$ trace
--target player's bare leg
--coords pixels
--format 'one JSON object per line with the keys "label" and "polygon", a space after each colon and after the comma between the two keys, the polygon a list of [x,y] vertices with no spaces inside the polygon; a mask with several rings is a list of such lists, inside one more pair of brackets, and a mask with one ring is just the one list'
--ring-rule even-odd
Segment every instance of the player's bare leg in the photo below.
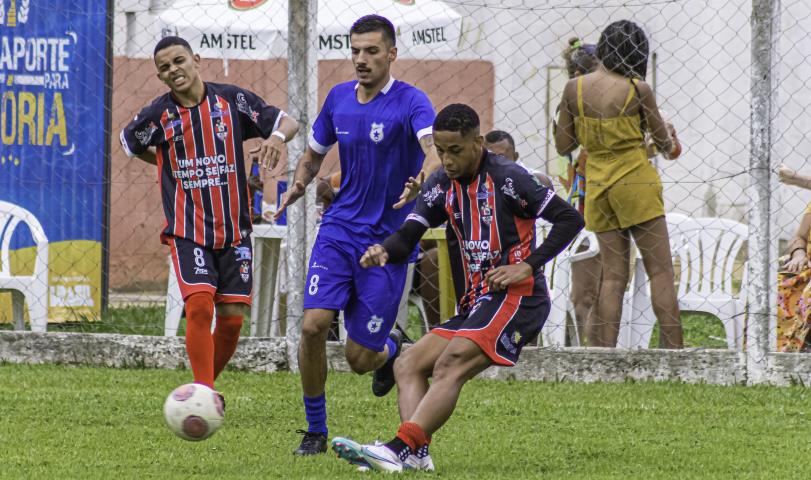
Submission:
{"label": "player's bare leg", "polygon": [[602,267],[601,278],[599,285],[599,293],[589,315],[587,324],[588,340],[588,345],[598,347],[615,347],[618,335],[623,299],[629,278],[630,238],[627,232],[616,230],[596,234],[600,248],[600,263]]}
{"label": "player's bare leg", "polygon": [[305,410],[309,426],[306,432],[302,431],[304,437],[298,449],[293,452],[297,455],[309,455],[326,452],[327,438],[325,388],[327,372],[326,351],[327,334],[336,311],[323,309],[305,309],[302,325],[298,356]]}
{"label": "player's bare leg", "polygon": [[345,348],[345,356],[350,367],[354,373],[363,374],[375,370],[383,365],[388,360],[388,348],[386,345],[383,351],[377,352],[369,349],[355,342],[351,338],[347,338]]}
{"label": "player's bare leg", "polygon": [[483,352],[477,344],[467,338],[454,337],[449,343],[437,360],[434,367],[432,384],[420,402],[409,421],[417,424],[429,435],[436,431],[446,422],[453,412],[463,385],[492,364],[492,360]]}
{"label": "player's bare leg", "polygon": [[405,421],[411,418],[420,402],[428,391],[429,386],[428,379],[432,376],[436,362],[449,343],[449,340],[438,335],[430,334],[424,336],[407,350],[403,352],[399,359],[395,362],[394,368],[398,391],[398,403],[401,421]]}
{"label": "player's bare leg", "polygon": [[660,327],[660,347],[674,349],[683,348],[682,328],[676,291],[674,281],[674,274],[666,220],[663,216],[635,226],[631,228],[635,242],[641,253],[646,272],[650,280],[652,306]]}
{"label": "player's bare leg", "polygon": [[335,315],[335,311],[322,309],[305,309],[302,324],[300,342],[298,352],[298,358],[301,377],[302,389],[305,396],[317,396],[324,393],[327,374],[326,349],[327,336],[331,322]]}
{"label": "player's bare leg", "polygon": [[[462,388],[465,383],[492,364],[492,360],[473,341],[456,336],[443,349],[434,366],[433,376],[434,380],[409,419],[401,424],[395,438],[384,445],[366,445],[361,448],[360,455],[369,465],[376,469],[386,471],[400,471],[404,469],[433,470],[433,463],[428,453],[431,435],[449,419],[454,410]],[[439,345],[431,340],[424,343],[435,348]],[[427,354],[435,352],[431,349]]]}

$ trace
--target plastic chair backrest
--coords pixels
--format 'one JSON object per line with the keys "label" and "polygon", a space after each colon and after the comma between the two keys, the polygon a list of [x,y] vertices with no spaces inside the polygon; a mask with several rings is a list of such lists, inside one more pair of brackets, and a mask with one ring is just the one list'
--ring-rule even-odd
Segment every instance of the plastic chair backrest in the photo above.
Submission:
{"label": "plastic chair backrest", "polygon": [[47,243],[47,238],[41,225],[34,215],[25,209],[17,205],[4,201],[0,201],[0,275],[6,276],[10,276],[11,269],[10,256],[10,247],[12,238],[15,231],[20,222],[27,225],[31,233],[34,242],[39,246]]}
{"label": "plastic chair backrest", "polygon": [[703,297],[712,296],[734,296],[732,281],[736,260],[748,236],[748,226],[732,220],[719,218],[697,218],[683,221],[679,225],[679,232],[675,235],[671,234],[671,243],[673,250],[680,260],[680,277],[678,295],[695,294]]}

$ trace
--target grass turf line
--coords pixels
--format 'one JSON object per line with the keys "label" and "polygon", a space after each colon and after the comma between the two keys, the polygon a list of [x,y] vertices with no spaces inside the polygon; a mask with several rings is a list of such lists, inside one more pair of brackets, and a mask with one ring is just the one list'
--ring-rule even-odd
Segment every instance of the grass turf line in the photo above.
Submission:
{"label": "grass turf line", "polygon": [[[438,470],[431,478],[565,478],[799,478],[806,467],[793,460],[811,456],[809,443],[808,390],[800,388],[734,387],[664,383],[583,384],[473,381],[464,389],[455,415],[436,436],[431,450]],[[84,367],[4,365],[0,367],[0,442],[4,447],[0,478],[208,478],[214,479],[271,478],[357,478],[362,474],[330,454],[309,458],[295,458],[290,454],[301,438],[293,432],[304,425],[298,376],[289,373],[267,374],[226,372],[218,383],[229,403],[225,426],[210,439],[197,444],[174,437],[162,423],[162,402],[171,389],[190,380],[189,371],[145,370],[119,370]],[[398,424],[394,394],[379,400],[369,393],[370,378],[332,372],[327,387],[330,435],[346,435],[365,442],[378,438],[388,441]]]}

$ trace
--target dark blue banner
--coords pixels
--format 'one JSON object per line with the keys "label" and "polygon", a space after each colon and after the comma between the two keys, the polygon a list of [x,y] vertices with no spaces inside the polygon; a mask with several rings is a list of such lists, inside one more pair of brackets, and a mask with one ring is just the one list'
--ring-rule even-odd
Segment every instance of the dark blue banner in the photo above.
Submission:
{"label": "dark blue banner", "polygon": [[[50,244],[51,307],[98,307],[101,282],[101,243],[103,239],[106,148],[106,101],[108,1],[102,0],[0,0],[0,199],[20,206],[30,211],[41,224]],[[33,244],[25,228],[15,236],[12,246],[23,257]]]}

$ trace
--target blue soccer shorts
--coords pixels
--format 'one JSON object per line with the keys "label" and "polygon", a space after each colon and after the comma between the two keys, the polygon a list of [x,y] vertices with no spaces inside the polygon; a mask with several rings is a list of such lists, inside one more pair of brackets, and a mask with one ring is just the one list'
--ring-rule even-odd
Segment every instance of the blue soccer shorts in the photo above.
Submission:
{"label": "blue soccer shorts", "polygon": [[369,245],[345,240],[339,240],[319,234],[313,248],[305,285],[304,309],[343,310],[346,331],[349,338],[360,345],[373,351],[382,352],[395,321],[407,274],[407,264],[390,264],[383,267],[362,268],[358,262]]}

